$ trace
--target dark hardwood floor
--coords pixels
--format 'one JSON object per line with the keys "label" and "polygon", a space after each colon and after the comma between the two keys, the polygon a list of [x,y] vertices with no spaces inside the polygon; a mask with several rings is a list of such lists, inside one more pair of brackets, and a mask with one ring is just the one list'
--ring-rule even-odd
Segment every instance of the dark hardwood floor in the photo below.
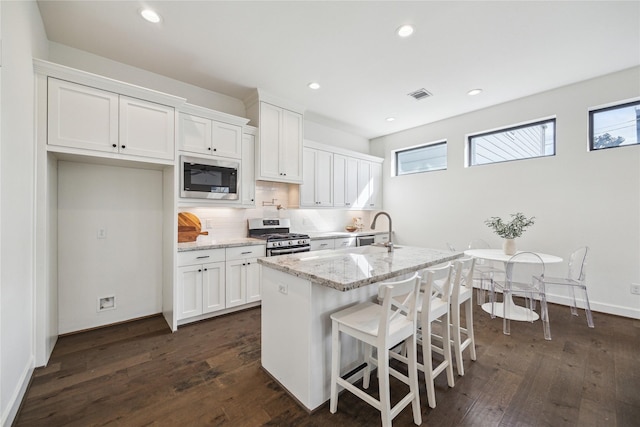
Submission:
{"label": "dark hardwood floor", "polygon": [[[260,368],[260,312],[257,308],[182,327],[172,335],[160,316],[59,338],[48,367],[37,369],[16,421],[15,426],[90,426],[94,425],[153,426],[380,426],[379,412],[348,393],[341,394],[337,414],[329,414],[328,404],[309,416]],[[423,376],[420,383],[423,425],[446,426],[640,426],[640,321],[594,313],[595,329],[588,329],[583,311],[578,318],[572,317],[567,307],[550,305],[552,341],[544,341],[541,323],[512,322],[512,336],[502,335],[502,319],[492,319],[477,306],[474,312],[478,360],[472,363],[465,352],[465,377],[456,377],[455,388],[447,388],[445,375],[439,377],[436,386],[437,408],[427,408]],[[396,426],[413,426],[411,410],[409,406],[393,421]],[[392,379],[392,396],[401,396],[407,386]],[[378,386],[372,376],[372,390]]]}

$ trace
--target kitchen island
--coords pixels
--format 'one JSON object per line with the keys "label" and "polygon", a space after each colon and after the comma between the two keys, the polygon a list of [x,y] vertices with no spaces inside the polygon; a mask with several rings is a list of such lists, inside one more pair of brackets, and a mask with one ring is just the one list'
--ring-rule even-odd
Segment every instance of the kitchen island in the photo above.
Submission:
{"label": "kitchen island", "polygon": [[[462,253],[406,246],[398,247],[392,252],[388,252],[386,247],[366,246],[334,250],[316,251],[258,259],[262,267],[262,294],[261,359],[263,368],[291,394],[306,410],[313,411],[330,398],[331,344],[331,314],[345,307],[367,300],[373,300],[377,295],[379,283],[421,270],[428,267],[461,257]],[[363,359],[362,350],[348,337],[342,337],[341,365],[344,373],[359,366]],[[353,376],[354,380],[362,376],[359,372]]]}

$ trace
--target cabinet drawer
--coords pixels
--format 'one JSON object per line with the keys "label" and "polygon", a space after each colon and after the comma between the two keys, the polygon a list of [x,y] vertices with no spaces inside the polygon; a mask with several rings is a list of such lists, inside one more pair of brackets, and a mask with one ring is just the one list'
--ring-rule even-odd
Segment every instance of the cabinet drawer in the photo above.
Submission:
{"label": "cabinet drawer", "polygon": [[222,249],[212,249],[188,251],[178,253],[177,262],[178,266],[182,266],[215,262],[225,261],[225,249],[221,248]]}
{"label": "cabinet drawer", "polygon": [[335,239],[335,249],[339,249],[343,248],[356,246],[356,238],[354,237],[350,237],[348,238],[339,238]]}
{"label": "cabinet drawer", "polygon": [[333,249],[335,248],[335,243],[334,239],[324,239],[320,240],[312,240],[310,245],[311,245],[310,251],[320,250]]}
{"label": "cabinet drawer", "polygon": [[264,257],[266,253],[265,245],[251,245],[253,246],[231,247],[226,249],[226,257],[227,261],[240,259],[253,258]]}

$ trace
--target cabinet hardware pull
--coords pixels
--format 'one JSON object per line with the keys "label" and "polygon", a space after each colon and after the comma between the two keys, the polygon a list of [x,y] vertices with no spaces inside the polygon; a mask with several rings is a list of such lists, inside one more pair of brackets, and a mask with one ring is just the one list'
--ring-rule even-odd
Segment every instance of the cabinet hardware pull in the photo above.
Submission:
{"label": "cabinet hardware pull", "polygon": [[122,145],[121,148],[124,149],[127,147],[124,145]]}
{"label": "cabinet hardware pull", "polygon": [[112,144],[112,147],[115,148],[117,147],[117,144]]}
{"label": "cabinet hardware pull", "polygon": [[200,270],[199,268],[198,272],[202,272],[201,268]]}
{"label": "cabinet hardware pull", "polygon": [[199,256],[195,259],[203,259],[208,258],[211,256],[207,255],[205,256]]}
{"label": "cabinet hardware pull", "polygon": [[217,151],[216,147],[215,149],[214,147],[213,151]]}
{"label": "cabinet hardware pull", "polygon": [[211,147],[206,148],[210,151],[211,151]]}
{"label": "cabinet hardware pull", "polygon": [[243,251],[245,252],[240,253],[244,255],[245,254],[250,254],[253,252],[251,251]]}
{"label": "cabinet hardware pull", "polygon": [[204,271],[207,271],[207,268],[204,268]]}

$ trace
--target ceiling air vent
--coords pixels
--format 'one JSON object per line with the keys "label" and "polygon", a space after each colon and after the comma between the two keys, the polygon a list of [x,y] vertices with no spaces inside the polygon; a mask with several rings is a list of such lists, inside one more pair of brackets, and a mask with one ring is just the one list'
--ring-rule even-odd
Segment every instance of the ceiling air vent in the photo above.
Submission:
{"label": "ceiling air vent", "polygon": [[425,99],[433,95],[425,89],[423,88],[408,94],[410,96],[417,100],[420,100]]}

